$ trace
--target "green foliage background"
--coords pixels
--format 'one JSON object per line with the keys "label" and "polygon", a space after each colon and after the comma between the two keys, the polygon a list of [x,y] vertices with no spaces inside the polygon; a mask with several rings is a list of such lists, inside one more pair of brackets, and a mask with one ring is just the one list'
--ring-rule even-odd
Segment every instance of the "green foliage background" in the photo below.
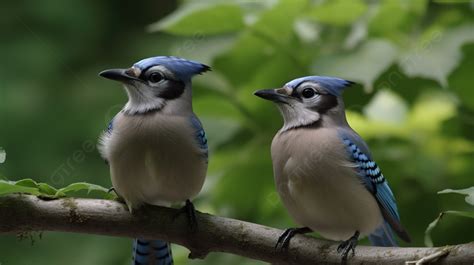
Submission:
{"label": "green foliage background", "polygon": [[[231,0],[181,1],[67,1],[45,0],[41,1],[1,1],[0,6],[0,144],[7,153],[6,162],[0,165],[0,175],[11,180],[30,178],[59,187],[84,181],[110,187],[108,169],[93,147],[102,129],[126,101],[126,96],[118,84],[97,78],[97,73],[103,69],[128,66],[141,58],[158,55],[175,55],[204,62],[212,66],[213,71],[194,79],[195,112],[201,117],[208,135],[211,152],[210,168],[206,185],[196,203],[200,210],[281,228],[293,225],[274,190],[269,149],[271,139],[283,122],[273,105],[252,96],[253,91],[262,88],[279,87],[291,79],[310,74],[340,76],[360,83],[344,92],[349,122],[367,141],[396,195],[403,222],[414,239],[412,246],[422,246],[424,229],[443,210],[473,211],[460,195],[436,195],[437,191],[447,188],[459,189],[473,186],[474,154],[474,3],[467,1],[386,0],[382,1]],[[130,239],[47,232],[31,246],[30,240],[19,240],[13,235],[0,235],[0,264],[5,265],[49,264],[129,264],[131,247]],[[447,215],[433,232],[434,245],[457,244],[474,240],[473,220]],[[205,261],[187,261],[187,250],[177,246],[174,250],[176,264],[260,264],[236,256],[212,253]]]}

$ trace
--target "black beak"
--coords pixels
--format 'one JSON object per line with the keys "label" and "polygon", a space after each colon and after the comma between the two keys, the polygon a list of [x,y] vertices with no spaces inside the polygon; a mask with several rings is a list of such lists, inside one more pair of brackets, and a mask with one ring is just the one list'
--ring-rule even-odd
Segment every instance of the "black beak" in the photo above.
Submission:
{"label": "black beak", "polygon": [[278,94],[277,89],[262,89],[264,90],[259,90],[253,93],[255,95],[264,99],[273,101],[279,103],[285,103],[286,101],[287,96],[279,93]]}
{"label": "black beak", "polygon": [[136,76],[134,76],[132,71],[129,70],[131,69],[108,69],[110,70],[105,70],[99,73],[99,76],[112,80],[124,82],[128,82],[132,80],[138,80]]}

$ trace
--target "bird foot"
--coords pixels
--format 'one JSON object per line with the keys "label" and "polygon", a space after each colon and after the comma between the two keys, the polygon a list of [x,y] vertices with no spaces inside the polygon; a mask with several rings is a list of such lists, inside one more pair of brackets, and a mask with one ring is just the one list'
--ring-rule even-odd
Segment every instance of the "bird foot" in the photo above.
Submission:
{"label": "bird foot", "polygon": [[300,228],[289,228],[284,231],[280,236],[275,246],[275,249],[280,252],[288,249],[291,238],[292,238],[297,234],[302,234],[312,232],[310,231],[312,230],[307,227],[304,227]]}
{"label": "bird foot", "polygon": [[174,218],[175,219],[180,215],[184,213],[186,214],[191,232],[193,232],[197,231],[198,227],[198,225],[196,215],[196,211],[194,206],[190,200],[186,200],[185,206],[184,206],[180,209],[178,211],[175,215]]}
{"label": "bird foot", "polygon": [[113,199],[117,201],[118,201],[118,202],[126,204],[126,202],[124,198],[119,195],[114,187],[110,187],[112,188],[109,188],[107,192],[109,193],[113,193],[111,192],[115,193],[116,197],[116,198]]}
{"label": "bird foot", "polygon": [[348,240],[344,241],[338,246],[337,251],[339,253],[341,253],[342,259],[342,264],[346,264],[348,255],[352,250],[352,256],[356,255],[355,254],[355,249],[358,243],[358,239],[360,234],[359,231],[356,231],[354,235],[350,238]]}

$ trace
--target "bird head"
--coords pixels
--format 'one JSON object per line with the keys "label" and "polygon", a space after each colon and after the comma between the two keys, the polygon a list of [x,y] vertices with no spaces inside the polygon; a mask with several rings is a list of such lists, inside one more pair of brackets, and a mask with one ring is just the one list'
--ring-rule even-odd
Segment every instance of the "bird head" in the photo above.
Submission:
{"label": "bird head", "polygon": [[276,103],[284,119],[284,125],[283,130],[305,126],[307,126],[320,121],[325,117],[337,123],[340,118],[340,122],[345,122],[344,107],[342,99],[342,93],[345,88],[353,84],[353,82],[335,77],[311,76],[310,76],[295,79],[285,84],[282,88],[258,90],[255,95],[265,99],[270,100]]}
{"label": "bird head", "polygon": [[176,57],[166,56],[159,56],[144,59],[136,63],[131,67],[127,69],[111,69],[100,72],[99,76],[109,79],[121,82],[124,86],[129,99],[124,108],[124,112],[129,115],[142,114],[152,111],[160,111],[166,107],[169,112],[175,112],[192,111],[192,107],[191,78],[195,75],[208,71],[210,67],[201,63]]}

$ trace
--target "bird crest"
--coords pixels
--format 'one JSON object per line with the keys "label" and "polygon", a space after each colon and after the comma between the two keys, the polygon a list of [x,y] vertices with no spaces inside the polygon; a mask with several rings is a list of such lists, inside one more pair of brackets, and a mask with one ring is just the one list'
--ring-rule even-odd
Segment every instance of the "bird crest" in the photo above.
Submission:
{"label": "bird crest", "polygon": [[311,82],[318,83],[322,88],[326,90],[331,94],[335,96],[340,96],[345,88],[349,87],[354,84],[354,82],[347,80],[339,78],[334,77],[318,76],[307,76],[305,77],[297,78],[284,85],[293,89],[297,87],[301,84],[305,82]]}
{"label": "bird crest", "polygon": [[133,66],[143,71],[151,67],[158,65],[162,65],[171,71],[179,79],[183,81],[189,81],[194,75],[201,74],[205,72],[210,70],[210,67],[204,64],[194,61],[172,56],[158,56],[144,59],[134,64]]}

